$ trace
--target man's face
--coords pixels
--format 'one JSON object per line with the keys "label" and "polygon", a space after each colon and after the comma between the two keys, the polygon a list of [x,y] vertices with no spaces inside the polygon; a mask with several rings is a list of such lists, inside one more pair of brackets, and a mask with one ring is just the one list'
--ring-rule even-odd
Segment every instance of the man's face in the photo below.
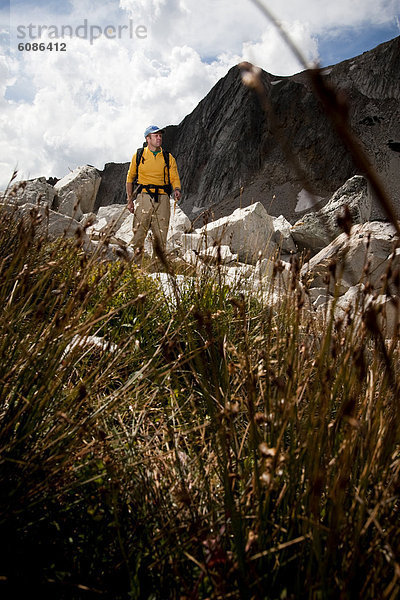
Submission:
{"label": "man's face", "polygon": [[158,132],[159,133],[153,133],[148,136],[149,140],[148,141],[149,145],[154,146],[152,147],[157,147],[161,146],[162,142],[162,133]]}

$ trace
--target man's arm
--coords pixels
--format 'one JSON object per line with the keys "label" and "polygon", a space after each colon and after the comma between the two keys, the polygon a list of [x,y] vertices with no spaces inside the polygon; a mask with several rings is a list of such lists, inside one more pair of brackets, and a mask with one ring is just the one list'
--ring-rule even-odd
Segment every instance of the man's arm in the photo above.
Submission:
{"label": "man's arm", "polygon": [[131,161],[127,176],[126,183],[127,207],[130,212],[134,213],[133,194],[133,182],[136,177],[136,152]]}
{"label": "man's arm", "polygon": [[179,202],[181,195],[180,179],[179,176],[176,161],[174,157],[170,155],[170,180],[173,187],[173,193],[175,201]]}

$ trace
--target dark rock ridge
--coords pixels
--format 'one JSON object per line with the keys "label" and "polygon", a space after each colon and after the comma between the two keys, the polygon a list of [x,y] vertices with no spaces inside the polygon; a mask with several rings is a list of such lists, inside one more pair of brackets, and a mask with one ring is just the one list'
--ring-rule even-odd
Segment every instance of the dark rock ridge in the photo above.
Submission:
{"label": "dark rock ridge", "polygon": [[125,182],[130,163],[130,158],[129,161],[125,163],[107,163],[104,167],[103,171],[100,171],[101,181],[95,203],[94,210],[97,211],[100,206],[107,206],[113,204],[122,204],[126,203],[126,199]]}
{"label": "dark rock ridge", "polygon": [[[229,214],[236,208],[260,201],[271,216],[283,214],[292,223],[313,207],[320,208],[345,181],[359,172],[351,156],[334,131],[319,102],[315,97],[306,71],[289,77],[278,77],[262,71],[261,78],[272,112],[265,115],[255,94],[243,85],[238,67],[234,67],[213,88],[194,110],[177,126],[167,127],[163,146],[171,151],[178,161],[184,193],[183,208],[193,220],[205,210],[214,218]],[[400,37],[361,55],[323,70],[324,77],[346,96],[350,109],[350,123],[388,190],[398,214],[400,214],[400,155]],[[96,206],[125,201],[124,180],[129,164],[108,163],[104,169]],[[306,176],[306,183],[288,160],[282,146],[289,148]],[[386,216],[374,200],[371,218],[380,220]]]}

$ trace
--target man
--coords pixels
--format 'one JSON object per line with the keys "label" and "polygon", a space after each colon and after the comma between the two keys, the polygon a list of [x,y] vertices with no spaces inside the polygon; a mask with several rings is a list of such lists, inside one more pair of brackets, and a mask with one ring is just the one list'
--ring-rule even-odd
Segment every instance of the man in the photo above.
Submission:
{"label": "man", "polygon": [[[175,158],[169,154],[169,167],[168,169],[162,148],[162,138],[163,130],[153,125],[147,128],[144,133],[147,145],[144,149],[137,169],[137,151],[133,156],[127,176],[126,182],[127,204],[128,210],[134,214],[132,244],[135,250],[135,261],[139,262],[142,256],[145,238],[150,227],[153,233],[153,247],[165,253],[170,216],[170,201],[169,196],[173,192],[174,201],[179,202],[181,196],[180,181]],[[135,206],[133,202],[133,183],[136,179],[139,186]]]}

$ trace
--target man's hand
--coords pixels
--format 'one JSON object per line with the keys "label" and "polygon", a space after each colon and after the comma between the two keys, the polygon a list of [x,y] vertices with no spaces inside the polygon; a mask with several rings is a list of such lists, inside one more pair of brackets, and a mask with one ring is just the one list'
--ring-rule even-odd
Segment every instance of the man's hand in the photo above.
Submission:
{"label": "man's hand", "polygon": [[128,196],[127,201],[127,209],[132,213],[134,213],[134,204],[132,198],[132,196]]}
{"label": "man's hand", "polygon": [[174,193],[173,191],[174,200],[177,202],[179,202],[181,197],[181,190],[179,188],[175,188]]}

